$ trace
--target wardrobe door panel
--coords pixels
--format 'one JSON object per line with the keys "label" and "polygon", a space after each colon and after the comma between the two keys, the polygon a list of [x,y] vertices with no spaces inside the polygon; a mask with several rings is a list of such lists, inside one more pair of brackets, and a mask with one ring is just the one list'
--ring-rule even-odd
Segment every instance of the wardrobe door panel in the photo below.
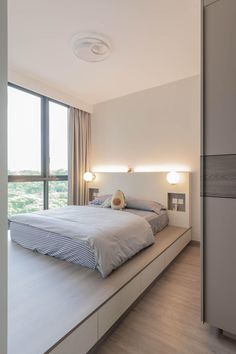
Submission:
{"label": "wardrobe door panel", "polygon": [[219,154],[229,154],[236,153],[236,138],[235,134],[236,124],[236,64],[236,20],[236,0],[220,0],[206,7],[204,13],[204,72],[205,76],[204,83],[204,105],[205,113],[204,128],[205,142],[204,151],[206,155]]}
{"label": "wardrobe door panel", "polygon": [[207,250],[207,254],[205,260],[205,280],[206,284],[205,299],[205,318],[207,322],[214,326],[225,330],[234,334],[236,333],[236,249],[236,199],[214,198],[206,198],[205,205],[205,246]]}

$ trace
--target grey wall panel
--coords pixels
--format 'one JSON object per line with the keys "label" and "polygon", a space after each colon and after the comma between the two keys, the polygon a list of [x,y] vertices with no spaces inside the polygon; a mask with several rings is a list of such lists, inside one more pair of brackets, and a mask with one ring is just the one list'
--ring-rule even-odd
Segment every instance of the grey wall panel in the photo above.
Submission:
{"label": "grey wall panel", "polygon": [[203,0],[203,2],[204,6],[208,6],[212,4],[217,1],[221,1],[219,0]]}
{"label": "grey wall panel", "polygon": [[202,184],[203,188],[201,192],[203,196],[208,196],[230,198],[236,198],[236,154],[232,155],[225,155],[207,156],[203,157],[204,171],[204,181]]}
{"label": "grey wall panel", "polygon": [[205,259],[205,281],[206,285],[205,294],[205,315],[206,321],[212,325],[234,334],[236,334],[236,247],[236,199],[205,198],[205,227],[205,233],[207,236],[205,239],[205,246],[207,249],[207,256]]}
{"label": "grey wall panel", "polygon": [[220,0],[206,7],[204,13],[204,77],[204,110],[205,150],[205,154],[209,155],[214,154],[229,154],[236,153],[236,59],[236,27],[235,23],[236,15],[236,0]]}

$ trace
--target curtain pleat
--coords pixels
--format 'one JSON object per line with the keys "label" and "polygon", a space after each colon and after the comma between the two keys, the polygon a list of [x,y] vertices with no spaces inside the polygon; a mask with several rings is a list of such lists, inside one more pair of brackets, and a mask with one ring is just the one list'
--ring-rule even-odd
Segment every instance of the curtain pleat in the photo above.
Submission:
{"label": "curtain pleat", "polygon": [[69,171],[68,175],[69,191],[69,204],[78,205],[82,205],[87,204],[88,200],[88,189],[86,184],[83,178],[84,172],[89,171],[90,163],[90,156],[91,134],[91,121],[90,114],[88,113],[72,107],[70,106],[68,116],[68,122],[69,152]]}

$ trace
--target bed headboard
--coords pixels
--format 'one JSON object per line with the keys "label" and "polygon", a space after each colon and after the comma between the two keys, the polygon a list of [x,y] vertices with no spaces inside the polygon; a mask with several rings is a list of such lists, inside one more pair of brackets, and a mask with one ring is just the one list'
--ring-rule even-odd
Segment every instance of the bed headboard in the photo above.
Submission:
{"label": "bed headboard", "polygon": [[[103,172],[105,173],[96,173],[96,179],[89,186],[89,188],[99,188],[99,194],[111,194],[118,189],[122,190],[126,196],[154,200],[164,204],[168,209],[168,193],[173,193],[169,198],[169,202],[171,202],[173,198],[184,198],[178,194],[180,193],[185,195],[185,211],[180,211],[168,210],[170,225],[173,225],[183,227],[191,227],[190,202],[190,172],[180,172],[180,180],[178,184],[174,185],[169,184],[166,179],[167,173],[165,172],[151,172],[117,173]],[[183,204],[179,204],[179,209],[182,209]]]}

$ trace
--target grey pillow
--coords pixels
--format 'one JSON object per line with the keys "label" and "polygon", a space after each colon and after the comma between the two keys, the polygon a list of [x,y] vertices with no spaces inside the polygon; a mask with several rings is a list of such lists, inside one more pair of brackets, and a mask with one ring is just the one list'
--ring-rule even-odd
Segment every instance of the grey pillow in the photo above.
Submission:
{"label": "grey pillow", "polygon": [[147,211],[152,211],[159,215],[161,211],[162,210],[166,210],[166,208],[161,204],[157,202],[149,200],[127,197],[126,200],[126,208],[142,210]]}

